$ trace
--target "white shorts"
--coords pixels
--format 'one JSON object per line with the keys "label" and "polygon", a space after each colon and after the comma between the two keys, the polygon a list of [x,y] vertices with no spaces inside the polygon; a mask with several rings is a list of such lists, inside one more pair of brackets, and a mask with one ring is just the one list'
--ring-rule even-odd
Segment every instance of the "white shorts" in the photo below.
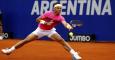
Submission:
{"label": "white shorts", "polygon": [[38,36],[38,38],[40,38],[44,36],[51,37],[51,35],[55,34],[56,33],[57,33],[55,28],[54,28],[50,30],[46,30],[40,29],[39,27],[34,31],[31,33],[34,34]]}

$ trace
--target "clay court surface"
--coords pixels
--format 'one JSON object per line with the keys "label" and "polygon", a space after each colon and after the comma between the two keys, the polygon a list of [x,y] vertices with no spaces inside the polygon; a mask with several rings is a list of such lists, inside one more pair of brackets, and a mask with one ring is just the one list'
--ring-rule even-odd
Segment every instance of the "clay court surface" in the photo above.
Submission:
{"label": "clay court surface", "polygon": [[[71,57],[71,56],[68,52],[64,50],[62,46],[58,43],[54,41],[37,40],[36,40],[34,41],[33,41],[16,50],[10,55],[7,55],[3,54],[0,52],[0,60],[72,60]],[[115,60],[115,43],[103,43],[87,42],[88,43],[84,42],[68,42],[75,50],[80,52],[80,56],[81,55],[83,59],[81,60]],[[4,40],[0,41],[0,50],[3,48],[9,47],[18,42],[19,41],[21,40],[18,39],[6,39],[8,40]]]}

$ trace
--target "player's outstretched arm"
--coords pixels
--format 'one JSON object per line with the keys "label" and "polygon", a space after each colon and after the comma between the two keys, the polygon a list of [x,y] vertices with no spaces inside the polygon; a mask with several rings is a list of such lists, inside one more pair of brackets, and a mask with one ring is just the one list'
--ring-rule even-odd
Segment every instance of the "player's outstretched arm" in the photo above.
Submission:
{"label": "player's outstretched arm", "polygon": [[73,29],[73,28],[70,24],[65,21],[62,21],[62,23],[64,26],[65,27],[69,30]]}

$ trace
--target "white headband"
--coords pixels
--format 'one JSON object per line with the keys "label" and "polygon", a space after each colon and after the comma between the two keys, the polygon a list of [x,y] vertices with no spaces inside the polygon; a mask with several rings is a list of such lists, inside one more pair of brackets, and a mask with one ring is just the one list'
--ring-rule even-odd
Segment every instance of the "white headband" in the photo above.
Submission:
{"label": "white headband", "polygon": [[57,7],[62,7],[62,5],[60,4],[56,4],[54,7],[54,8]]}

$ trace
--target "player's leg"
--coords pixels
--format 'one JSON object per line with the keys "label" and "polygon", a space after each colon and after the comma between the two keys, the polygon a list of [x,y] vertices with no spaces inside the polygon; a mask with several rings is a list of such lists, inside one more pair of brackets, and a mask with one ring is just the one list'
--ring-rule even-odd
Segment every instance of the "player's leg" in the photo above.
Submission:
{"label": "player's leg", "polygon": [[14,45],[12,46],[15,47],[17,49],[18,48],[31,41],[36,40],[34,39],[38,38],[38,36],[34,34],[33,35],[32,33],[28,35],[25,39],[20,41]]}
{"label": "player's leg", "polygon": [[9,48],[5,49],[2,49],[2,52],[6,54],[8,54],[15,50],[16,49],[22,46],[27,43],[36,39],[36,38],[40,38],[44,36],[43,32],[38,28],[30,34],[23,40],[20,41],[14,45],[10,48],[8,49]]}
{"label": "player's leg", "polygon": [[50,36],[51,39],[60,43],[68,52],[72,49],[68,43],[57,33],[53,34]]}
{"label": "player's leg", "polygon": [[18,48],[31,41],[36,39],[38,36],[34,34],[32,34],[32,33],[28,35],[25,39],[20,41],[14,45],[10,48],[2,49],[1,51],[6,54],[9,54],[13,51]]}
{"label": "player's leg", "polygon": [[61,37],[58,33],[55,33],[51,35],[50,38],[60,43],[66,50],[67,51],[71,53],[72,57],[74,57],[76,59],[81,59],[81,58],[78,54],[78,53],[73,50],[75,49],[71,49],[73,48]]}

